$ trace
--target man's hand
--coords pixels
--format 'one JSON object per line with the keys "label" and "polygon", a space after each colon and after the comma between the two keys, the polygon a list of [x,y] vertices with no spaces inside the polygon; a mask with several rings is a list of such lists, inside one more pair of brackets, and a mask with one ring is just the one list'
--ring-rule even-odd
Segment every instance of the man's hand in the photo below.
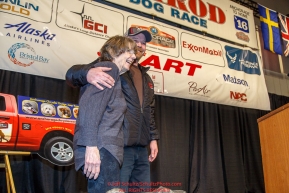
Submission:
{"label": "man's hand", "polygon": [[153,162],[157,156],[158,152],[158,149],[157,140],[153,140],[150,142],[150,146],[151,154],[149,156],[149,158],[148,158],[150,162]]}
{"label": "man's hand", "polygon": [[98,176],[100,172],[100,167],[101,163],[99,151],[97,147],[92,147],[86,146],[85,158],[84,171],[83,171],[89,179],[93,179],[91,178],[97,179]]}
{"label": "man's hand", "polygon": [[97,68],[92,68],[88,71],[87,76],[87,80],[90,84],[95,85],[98,89],[102,90],[104,89],[100,84],[108,88],[112,88],[110,87],[114,86],[115,81],[111,76],[104,72],[106,71],[110,71],[111,69],[112,68],[104,67],[95,67]]}

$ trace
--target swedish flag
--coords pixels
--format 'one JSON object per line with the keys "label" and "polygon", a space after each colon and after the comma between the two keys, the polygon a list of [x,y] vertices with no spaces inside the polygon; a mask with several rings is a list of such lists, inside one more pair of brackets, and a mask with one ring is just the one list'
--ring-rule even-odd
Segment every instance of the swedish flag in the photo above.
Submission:
{"label": "swedish flag", "polygon": [[276,12],[265,7],[259,4],[258,7],[260,16],[262,35],[263,33],[264,49],[266,49],[271,51],[274,53],[282,55],[281,37],[280,34],[278,21],[278,17],[277,12]]}

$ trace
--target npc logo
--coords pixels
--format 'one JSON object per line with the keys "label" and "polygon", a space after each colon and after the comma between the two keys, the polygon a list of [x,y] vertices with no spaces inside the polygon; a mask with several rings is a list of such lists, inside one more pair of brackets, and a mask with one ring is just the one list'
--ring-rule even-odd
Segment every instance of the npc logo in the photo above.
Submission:
{"label": "npc logo", "polygon": [[247,102],[248,98],[247,100],[247,96],[246,93],[242,93],[233,91],[230,91],[230,99],[235,100],[241,102]]}
{"label": "npc logo", "polygon": [[8,56],[11,61],[15,64],[20,66],[27,67],[31,65],[36,61],[36,62],[47,63],[49,62],[49,59],[39,55],[37,55],[33,47],[32,48],[29,44],[23,43],[16,43],[9,48],[8,52]]}
{"label": "npc logo", "polygon": [[228,63],[228,67],[231,69],[239,71],[243,71],[248,74],[256,74],[260,75],[261,74],[258,60],[257,55],[249,50],[244,50],[236,48],[229,46],[226,45],[225,47],[227,63]]}

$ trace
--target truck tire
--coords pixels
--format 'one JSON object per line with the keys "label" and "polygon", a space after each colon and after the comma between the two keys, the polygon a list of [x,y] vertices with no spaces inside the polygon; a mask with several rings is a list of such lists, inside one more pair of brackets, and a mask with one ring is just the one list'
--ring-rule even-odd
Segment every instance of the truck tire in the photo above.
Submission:
{"label": "truck tire", "polygon": [[63,166],[67,166],[73,164],[74,162],[73,144],[71,140],[67,138],[63,137],[54,137],[47,141],[44,147],[44,153],[46,158],[51,162],[56,165]]}

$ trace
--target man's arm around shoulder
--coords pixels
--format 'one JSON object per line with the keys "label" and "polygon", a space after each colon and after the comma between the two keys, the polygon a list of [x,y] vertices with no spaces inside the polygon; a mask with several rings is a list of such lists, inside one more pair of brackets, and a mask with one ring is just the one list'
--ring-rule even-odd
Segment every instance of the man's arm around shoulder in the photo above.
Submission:
{"label": "man's arm around shoulder", "polygon": [[68,69],[68,70],[66,74],[66,82],[69,86],[76,87],[81,87],[89,83],[97,87],[98,89],[103,90],[103,86],[109,88],[110,88],[115,85],[114,84],[114,79],[108,74],[105,72],[111,70],[111,68],[105,67],[98,67],[94,68],[94,66],[98,61],[96,60],[92,62],[92,63],[84,65],[75,65]]}

